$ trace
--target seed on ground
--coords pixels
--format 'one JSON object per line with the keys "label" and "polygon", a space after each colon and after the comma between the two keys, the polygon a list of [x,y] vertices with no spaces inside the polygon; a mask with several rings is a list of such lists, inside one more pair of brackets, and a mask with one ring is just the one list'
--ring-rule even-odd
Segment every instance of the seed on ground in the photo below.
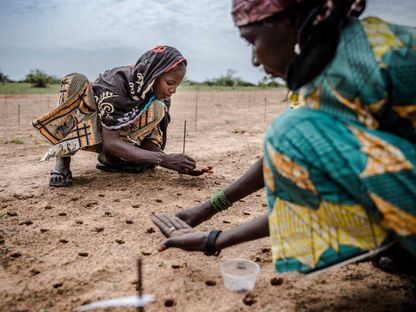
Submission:
{"label": "seed on ground", "polygon": [[32,276],[38,275],[40,272],[39,270],[35,269],[31,269],[30,272]]}
{"label": "seed on ground", "polygon": [[57,215],[61,216],[67,216],[67,214],[68,213],[62,212]]}
{"label": "seed on ground", "polygon": [[69,242],[67,239],[60,239],[59,241],[60,243],[64,243],[65,244]]}
{"label": "seed on ground", "polygon": [[17,258],[22,256],[23,255],[19,252],[14,252],[16,253],[12,253],[10,256],[13,258]]}
{"label": "seed on ground", "polygon": [[171,307],[175,305],[176,305],[176,303],[174,299],[165,299],[164,304],[166,307]]}
{"label": "seed on ground", "polygon": [[135,223],[131,220],[126,220],[125,222],[128,224],[132,224]]}
{"label": "seed on ground", "polygon": [[87,257],[89,254],[86,252],[79,252],[78,255],[82,257]]}
{"label": "seed on ground", "polygon": [[114,240],[119,244],[124,244],[125,242],[126,241],[119,239]]}
{"label": "seed on ground", "polygon": [[17,213],[13,211],[9,211],[8,213],[7,211],[7,215],[13,217],[13,216],[17,216],[18,214]]}
{"label": "seed on ground", "polygon": [[270,279],[270,284],[274,286],[279,286],[283,284],[284,280],[283,278],[279,277],[274,277]]}
{"label": "seed on ground", "polygon": [[208,280],[206,281],[205,282],[206,286],[215,286],[216,285],[216,281],[214,280]]}
{"label": "seed on ground", "polygon": [[56,282],[58,283],[54,283],[52,286],[55,288],[59,288],[63,286],[63,283],[61,282]]}
{"label": "seed on ground", "polygon": [[249,294],[247,294],[243,299],[243,303],[246,305],[251,306],[257,302],[257,301],[254,296],[253,296]]}

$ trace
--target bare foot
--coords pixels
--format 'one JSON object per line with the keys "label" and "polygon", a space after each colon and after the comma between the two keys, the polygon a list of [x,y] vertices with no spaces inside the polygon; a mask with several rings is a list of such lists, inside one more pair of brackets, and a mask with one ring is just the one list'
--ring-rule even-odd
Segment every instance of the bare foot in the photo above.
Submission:
{"label": "bare foot", "polygon": [[71,185],[72,185],[72,174],[70,170],[70,167],[71,157],[57,157],[56,160],[55,166],[52,170],[51,173],[51,177],[49,183],[50,186],[55,187],[65,187]]}

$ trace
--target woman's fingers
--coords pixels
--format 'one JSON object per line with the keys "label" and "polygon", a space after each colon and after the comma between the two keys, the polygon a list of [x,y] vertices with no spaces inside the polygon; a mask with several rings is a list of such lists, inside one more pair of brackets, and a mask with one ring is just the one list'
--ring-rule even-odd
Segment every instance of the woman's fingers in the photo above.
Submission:
{"label": "woman's fingers", "polygon": [[179,218],[175,216],[176,217],[174,217],[177,223],[179,223],[180,227],[180,229],[192,229],[192,227],[186,223],[186,222]]}
{"label": "woman's fingers", "polygon": [[153,218],[152,216],[152,221],[159,229],[163,234],[164,236],[169,237],[170,232],[169,227],[168,227],[158,218],[154,216]]}
{"label": "woman's fingers", "polygon": [[166,237],[172,237],[175,233],[175,236],[184,234],[189,232],[190,231],[181,233],[178,231],[192,229],[188,224],[179,218],[165,213],[155,213],[152,219],[152,220]]}
{"label": "woman's fingers", "polygon": [[176,229],[175,225],[174,225],[168,217],[168,215],[160,213],[155,213],[152,219],[153,223],[157,226],[166,237],[170,237],[171,235]]}
{"label": "woman's fingers", "polygon": [[212,168],[213,167],[198,167],[190,171],[185,171],[184,173],[189,175],[196,176],[203,175],[201,174],[208,173],[213,173]]}
{"label": "woman's fingers", "polygon": [[178,230],[185,229],[189,228],[189,225],[188,225],[178,218],[174,216],[169,216],[169,219],[177,231]]}

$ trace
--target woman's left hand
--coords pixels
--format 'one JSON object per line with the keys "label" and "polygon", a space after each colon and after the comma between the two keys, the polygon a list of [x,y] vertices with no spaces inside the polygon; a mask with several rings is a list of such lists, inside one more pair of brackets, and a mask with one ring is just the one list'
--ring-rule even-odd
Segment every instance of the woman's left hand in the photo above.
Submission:
{"label": "woman's left hand", "polygon": [[152,220],[158,227],[161,231],[168,239],[164,241],[162,245],[160,246],[159,251],[165,250],[169,248],[179,248],[188,251],[205,251],[205,245],[209,232],[205,232],[197,231],[192,228],[182,220],[174,216],[164,213],[155,213]]}
{"label": "woman's left hand", "polygon": [[206,173],[213,173],[212,168],[213,168],[212,166],[202,167],[197,166],[197,167],[191,170],[187,170],[181,171],[178,173],[194,176],[198,176],[202,175]]}

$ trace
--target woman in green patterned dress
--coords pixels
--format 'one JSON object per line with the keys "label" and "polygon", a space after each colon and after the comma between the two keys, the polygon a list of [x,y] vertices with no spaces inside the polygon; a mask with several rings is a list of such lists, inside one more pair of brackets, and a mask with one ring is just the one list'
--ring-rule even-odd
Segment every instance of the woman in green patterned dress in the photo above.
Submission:
{"label": "woman in green patterned dress", "polygon": [[[299,100],[295,109],[291,109],[276,118],[268,129],[264,143],[264,157],[247,171],[245,175],[201,205],[179,212],[175,218],[162,213],[154,216],[154,221],[168,238],[163,244],[161,249],[173,247],[216,254],[224,247],[270,235],[275,269],[280,272],[297,271],[307,273],[366,257],[373,251],[399,245],[406,251],[406,260],[414,264],[416,253],[416,53],[416,30],[410,27],[394,25],[372,17],[360,21],[356,18],[364,10],[365,0],[336,1],[256,0],[233,0],[233,18],[242,35],[253,47],[253,65],[263,65],[266,72],[286,80],[289,89],[297,93]],[[198,224],[263,186],[266,188],[269,211],[266,215],[227,231],[198,232],[188,228]]]}

